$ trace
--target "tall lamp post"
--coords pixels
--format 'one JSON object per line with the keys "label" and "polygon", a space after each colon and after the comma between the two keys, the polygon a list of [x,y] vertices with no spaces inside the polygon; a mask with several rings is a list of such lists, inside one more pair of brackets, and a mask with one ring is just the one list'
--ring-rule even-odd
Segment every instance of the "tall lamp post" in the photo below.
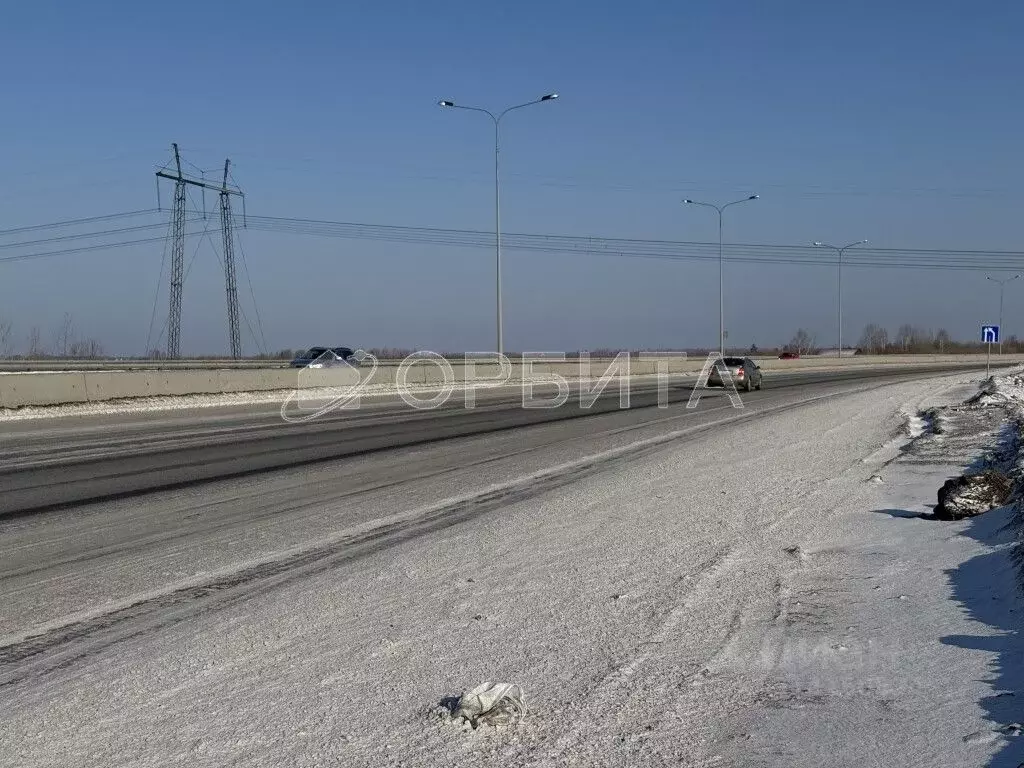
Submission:
{"label": "tall lamp post", "polygon": [[1003,296],[1004,288],[1007,283],[1019,278],[1021,274],[1017,274],[1011,277],[1000,280],[987,275],[988,280],[998,283],[1000,287],[999,320],[1000,329],[998,347],[998,354],[1001,355],[1002,349],[1002,339],[1003,301]]}
{"label": "tall lamp post", "polygon": [[842,349],[842,294],[841,290],[842,284],[842,261],[843,253],[848,249],[859,245],[866,244],[868,240],[860,240],[842,247],[838,247],[818,241],[813,242],[813,246],[828,248],[837,252],[838,258],[837,312],[837,331],[838,341],[837,354],[841,359]]}
{"label": "tall lamp post", "polygon": [[734,201],[720,206],[709,203],[686,199],[682,202],[685,204],[696,205],[711,208],[717,211],[719,227],[719,270],[720,304],[720,329],[719,336],[720,356],[724,358],[724,341],[725,337],[724,322],[724,311],[723,246],[723,211],[730,206],[758,199],[759,195],[755,194],[743,199]]}
{"label": "tall lamp post", "polygon": [[515,110],[557,99],[558,93],[549,93],[535,100],[509,107],[497,114],[483,108],[459,105],[449,100],[442,100],[438,102],[439,106],[483,113],[489,116],[494,123],[495,137],[494,157],[495,161],[495,226],[496,268],[496,302],[497,352],[502,355],[504,351],[503,344],[502,298],[501,279],[501,245],[500,212],[499,162],[500,144],[500,135],[499,131],[501,119],[508,113]]}

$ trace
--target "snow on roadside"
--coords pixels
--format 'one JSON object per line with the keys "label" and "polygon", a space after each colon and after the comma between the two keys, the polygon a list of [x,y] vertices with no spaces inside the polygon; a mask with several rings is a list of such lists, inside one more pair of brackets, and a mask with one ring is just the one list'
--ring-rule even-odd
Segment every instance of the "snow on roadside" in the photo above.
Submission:
{"label": "snow on roadside", "polygon": [[1017,409],[1024,409],[1024,375],[1018,374],[1013,374],[1006,376],[990,378],[980,389],[976,397],[971,400],[981,405],[1007,404]]}
{"label": "snow on roadside", "polygon": [[913,439],[920,437],[927,430],[927,423],[923,417],[917,414],[913,414],[907,416],[907,431],[910,438]]}
{"label": "snow on roadside", "polygon": [[[899,473],[885,469],[887,485],[867,484],[864,457],[891,436],[898,407],[923,390],[963,385],[960,379],[881,385],[733,426],[525,500],[511,501],[499,513],[415,540],[132,640],[52,675],[41,685],[28,681],[6,688],[0,715],[10,726],[10,754],[22,764],[97,765],[347,765],[663,766],[674,765],[956,765],[964,753],[976,758],[993,745],[961,740],[988,727],[973,704],[987,691],[988,654],[960,658],[950,645],[934,649],[936,636],[970,633],[974,625],[943,594],[942,562],[972,555],[963,538],[951,538],[952,554],[933,550],[950,537],[938,524],[865,512],[891,502]],[[530,713],[512,728],[468,731],[439,724],[431,709],[439,702],[489,679],[522,685]],[[905,563],[890,522],[929,525],[933,544]],[[952,760],[921,760],[944,751]]]}
{"label": "snow on roadside", "polygon": [[989,380],[972,396],[960,389],[905,408],[907,413],[926,415],[924,432],[915,418],[907,419],[911,437],[894,456],[881,457],[875,468],[885,482],[865,484],[817,534],[800,543],[806,562],[784,582],[778,618],[759,641],[736,652],[741,667],[760,657],[771,674],[759,704],[730,721],[726,728],[738,734],[722,750],[723,765],[754,765],[796,768],[826,765],[1015,766],[1024,763],[1024,643],[1021,639],[1020,549],[1022,516],[1018,505],[1004,506],[973,518],[951,522],[934,520],[930,512],[937,490],[949,478],[987,466],[1021,468],[1018,419],[1024,407],[1024,377],[1010,376]]}

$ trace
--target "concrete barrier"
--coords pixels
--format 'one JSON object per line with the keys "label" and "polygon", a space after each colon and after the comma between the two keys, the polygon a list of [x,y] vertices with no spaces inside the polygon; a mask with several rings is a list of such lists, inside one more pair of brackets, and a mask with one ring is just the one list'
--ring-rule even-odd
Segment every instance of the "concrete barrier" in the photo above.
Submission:
{"label": "concrete barrier", "polygon": [[[300,390],[330,387],[350,387],[356,383],[356,377],[375,389],[396,387],[400,370],[408,387],[440,387],[445,382],[445,370],[434,360],[422,359],[410,365],[400,366],[400,361],[382,361],[375,370],[368,366],[358,369],[292,369],[288,368],[125,371],[104,370],[0,373],[0,408],[70,404],[139,398]],[[754,358],[765,372],[830,370],[943,364],[976,366],[985,362],[985,355],[902,355],[898,356],[810,357],[793,360]],[[538,358],[530,366],[524,366],[521,359],[512,359],[509,379],[514,382],[523,380],[526,369],[538,380],[553,381],[556,375],[568,380],[602,377],[616,361],[610,359],[574,360],[563,361]],[[671,375],[697,374],[706,362],[706,358],[657,356],[630,359],[631,376],[650,376],[662,371]],[[467,366],[463,360],[451,360],[448,374],[456,385],[464,385],[468,380],[483,383],[498,381],[502,371],[497,364],[481,361]],[[1024,355],[993,355],[992,365],[1002,367],[1024,364]]]}
{"label": "concrete barrier", "polygon": [[30,405],[64,404],[88,402],[87,387],[84,372],[39,373],[0,374],[0,407],[13,408]]}

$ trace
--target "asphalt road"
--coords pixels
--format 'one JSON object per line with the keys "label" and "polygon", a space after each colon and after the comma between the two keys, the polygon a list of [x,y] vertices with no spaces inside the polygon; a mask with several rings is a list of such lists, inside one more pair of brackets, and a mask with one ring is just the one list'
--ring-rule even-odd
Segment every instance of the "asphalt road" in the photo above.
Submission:
{"label": "asphalt road", "polygon": [[[479,394],[475,408],[467,409],[457,393],[441,409],[417,410],[398,400],[365,400],[357,411],[334,411],[307,423],[286,423],[274,405],[144,413],[132,416],[74,417],[0,424],[0,518],[39,513],[80,504],[193,487],[203,483],[328,462],[349,457],[558,422],[563,424],[560,434],[575,438],[613,425],[639,426],[680,409],[690,397],[693,383],[674,383],[662,394],[652,383],[632,384],[629,409],[622,409],[618,389],[611,385],[590,407],[583,407],[576,393],[561,408],[522,408],[521,391]],[[745,408],[752,410],[785,396],[773,392],[811,392],[817,387],[906,376],[906,371],[861,371],[765,375],[765,390],[744,396]],[[697,408],[684,410],[695,417],[721,401],[722,393],[706,393]],[[948,365],[914,369],[914,376],[949,369]]]}
{"label": "asphalt road", "polygon": [[621,409],[617,390],[611,389],[588,410],[575,399],[558,409],[523,410],[518,393],[496,392],[468,411],[458,401],[438,410],[415,411],[399,401],[383,401],[302,424],[284,423],[276,406],[261,406],[0,423],[0,687],[49,672],[115,643],[334,565],[532,497],[586,475],[627,466],[629,460],[683,439],[727,440],[743,451],[743,423],[821,400],[951,370],[947,365],[928,369],[781,374],[765,378],[764,390],[742,395],[743,408],[735,408],[722,391],[708,391],[695,409],[686,408],[691,386],[670,386],[665,407],[659,407],[656,388],[633,386],[630,409]]}

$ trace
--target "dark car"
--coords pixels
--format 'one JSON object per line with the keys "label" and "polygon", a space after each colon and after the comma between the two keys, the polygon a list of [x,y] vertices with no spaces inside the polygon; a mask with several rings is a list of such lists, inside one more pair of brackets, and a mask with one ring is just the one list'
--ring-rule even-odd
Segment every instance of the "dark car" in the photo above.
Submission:
{"label": "dark car", "polygon": [[354,364],[358,363],[351,348],[343,347],[313,347],[294,358],[290,363],[290,367],[300,368],[313,366],[318,367],[342,363]]}
{"label": "dark car", "polygon": [[786,360],[799,359],[800,355],[794,352],[787,352],[780,353],[779,359]]}

